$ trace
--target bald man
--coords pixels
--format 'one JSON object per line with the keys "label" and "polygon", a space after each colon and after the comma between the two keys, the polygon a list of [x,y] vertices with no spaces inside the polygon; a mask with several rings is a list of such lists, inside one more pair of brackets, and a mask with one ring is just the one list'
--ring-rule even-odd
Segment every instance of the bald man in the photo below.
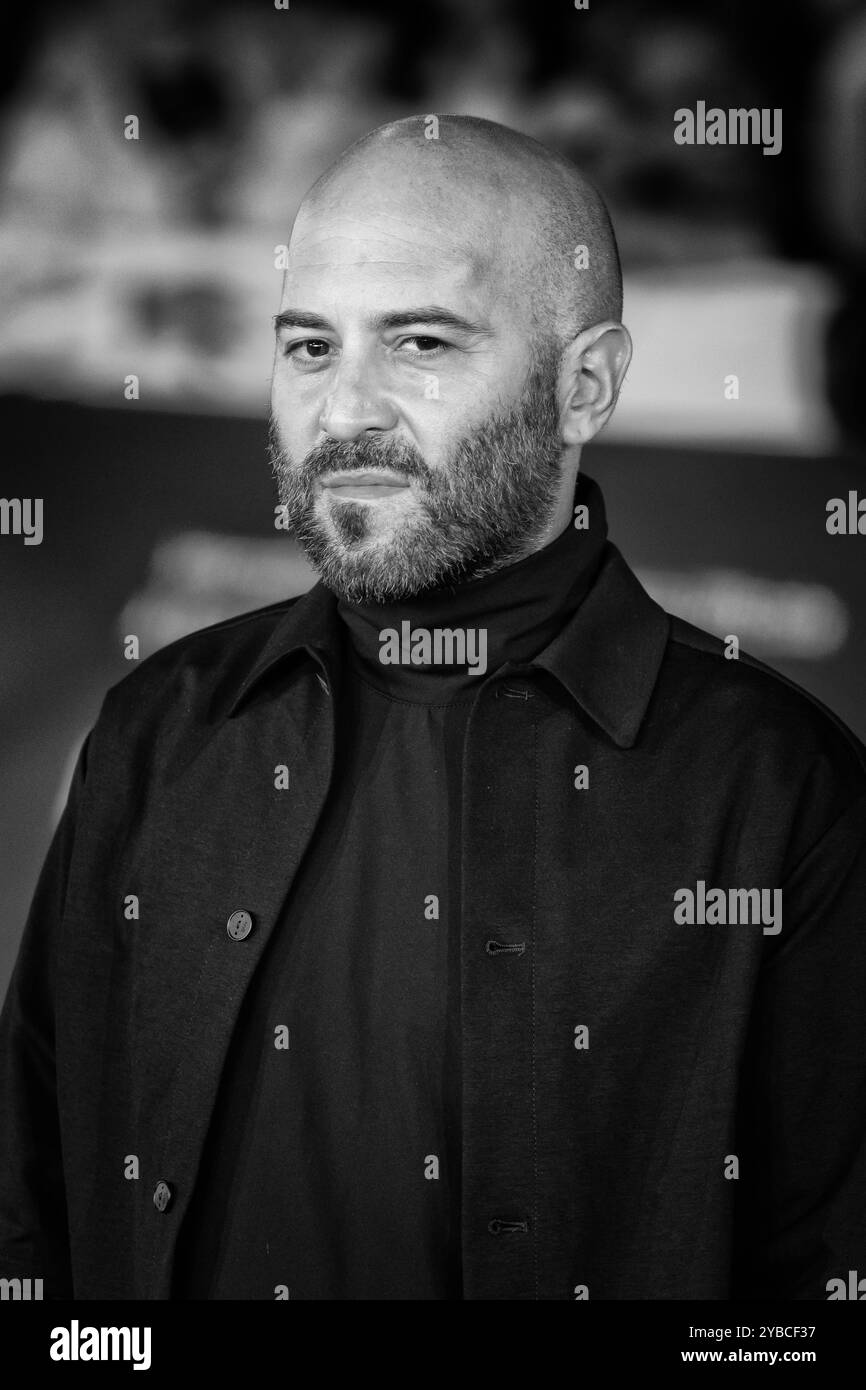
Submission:
{"label": "bald man", "polygon": [[580,469],[581,452],[611,417],[630,359],[615,238],[601,197],[565,160],[503,126],[464,116],[393,122],[360,140],[313,186],[295,221],[276,329],[270,438],[279,525],[290,524],[321,577],[307,594],[196,633],[151,656],[109,692],[79,760],[66,810],[39,881],[2,1020],[3,1076],[0,1274],[44,1280],[48,1297],[339,1300],[834,1299],[866,1265],[866,937],[864,933],[866,749],[829,711],[769,668],[660,610],[608,539],[601,491]]}

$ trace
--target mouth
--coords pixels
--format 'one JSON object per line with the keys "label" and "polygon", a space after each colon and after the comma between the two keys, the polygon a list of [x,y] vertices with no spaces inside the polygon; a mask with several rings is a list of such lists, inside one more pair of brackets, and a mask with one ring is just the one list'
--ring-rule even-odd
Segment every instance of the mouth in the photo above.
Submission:
{"label": "mouth", "polygon": [[361,471],[353,473],[334,473],[320,480],[322,487],[334,496],[347,500],[378,500],[395,495],[409,489],[408,481],[393,473],[372,471]]}

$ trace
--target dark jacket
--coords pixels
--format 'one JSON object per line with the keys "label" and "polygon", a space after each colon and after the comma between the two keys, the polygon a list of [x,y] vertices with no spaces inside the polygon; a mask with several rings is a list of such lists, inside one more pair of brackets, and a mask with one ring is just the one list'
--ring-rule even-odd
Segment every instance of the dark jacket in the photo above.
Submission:
{"label": "dark jacket", "polygon": [[[834,716],[798,688],[750,658],[726,659],[723,643],[665,614],[646,594],[615,548],[608,544],[597,580],[573,619],[537,661],[480,677],[465,744],[462,931],[463,1259],[467,1299],[827,1298],[826,1281],[866,1269],[866,749]],[[0,1277],[44,1277],[47,1296],[166,1299],[179,1224],[190,1199],[224,1060],[245,991],[311,838],[333,774],[334,697],[342,677],[334,597],[319,583],[305,595],[195,633],[154,654],[108,692],[78,762],[67,807],[41,874],[1,1021]],[[675,919],[680,890],[782,889],[781,931],[754,921],[691,925]],[[276,765],[290,768],[290,790],[275,787]]]}

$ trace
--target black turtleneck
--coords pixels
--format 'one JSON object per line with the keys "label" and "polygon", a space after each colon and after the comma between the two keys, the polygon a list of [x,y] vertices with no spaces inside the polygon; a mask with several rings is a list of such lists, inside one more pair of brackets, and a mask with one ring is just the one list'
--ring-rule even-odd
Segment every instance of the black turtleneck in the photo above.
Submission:
{"label": "black turtleneck", "polygon": [[[173,1297],[273,1299],[277,1285],[288,1285],[290,1299],[461,1299],[460,1261],[460,900],[462,745],[467,719],[479,685],[507,662],[531,662],[563,628],[594,581],[607,534],[600,494],[590,479],[580,477],[573,502],[589,507],[590,530],[568,527],[540,551],[481,579],[385,605],[338,603],[344,630],[345,675],[341,685],[335,772],[319,825],[243,1007],[225,1070],[198,1185],[179,1241]],[[480,644],[468,649],[474,664],[384,664],[380,658],[384,633],[405,634],[403,656],[420,630],[484,631],[485,670],[480,671]],[[289,1029],[289,1048],[274,1048],[275,1030],[282,1024]]]}

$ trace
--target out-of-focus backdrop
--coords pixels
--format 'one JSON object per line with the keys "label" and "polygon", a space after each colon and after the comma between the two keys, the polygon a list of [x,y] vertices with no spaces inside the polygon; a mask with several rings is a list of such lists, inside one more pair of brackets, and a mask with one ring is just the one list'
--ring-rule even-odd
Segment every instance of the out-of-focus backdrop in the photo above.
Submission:
{"label": "out-of-focus backdrop", "polygon": [[[271,530],[273,498],[265,451],[267,402],[282,248],[303,192],[346,145],[379,122],[413,113],[464,112],[503,121],[571,155],[601,187],[612,210],[625,270],[625,314],[636,352],[614,421],[583,461],[606,495],[612,534],[652,593],[674,611],[752,651],[810,689],[866,737],[865,536],[827,533],[827,501],[866,495],[866,342],[866,10],[859,0],[730,0],[712,7],[655,0],[563,0],[542,5],[494,0],[248,3],[48,3],[6,18],[0,61],[0,407],[2,422],[1,500],[43,499],[42,543],[26,544],[11,504],[0,513],[0,990],[4,989],[41,862],[65,795],[73,758],[108,686],[128,673],[122,638],[136,633],[144,656],[181,633],[309,587],[315,578],[292,539]],[[781,111],[782,151],[766,155],[759,144],[677,144],[674,112],[709,108]]]}

